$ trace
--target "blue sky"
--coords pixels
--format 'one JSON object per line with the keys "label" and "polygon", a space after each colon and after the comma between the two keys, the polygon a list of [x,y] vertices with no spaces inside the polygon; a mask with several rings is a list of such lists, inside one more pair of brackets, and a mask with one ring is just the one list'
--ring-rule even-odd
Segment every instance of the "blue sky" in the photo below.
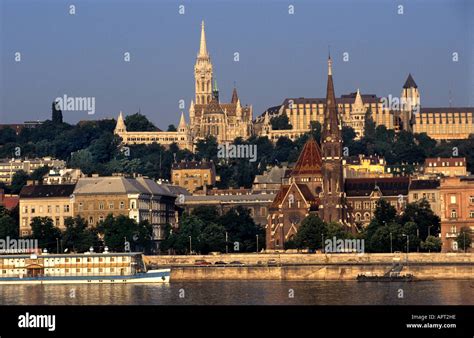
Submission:
{"label": "blue sky", "polygon": [[[372,93],[380,96],[399,95],[407,74],[411,72],[421,91],[421,101],[423,106],[449,106],[450,96],[453,106],[474,106],[474,0],[433,0],[289,1],[188,1],[35,0],[0,0],[0,123],[13,123],[50,118],[51,101],[58,96],[96,97],[96,114],[87,116],[87,112],[64,112],[65,121],[71,123],[86,119],[116,117],[120,110],[129,115],[139,110],[163,130],[171,123],[177,124],[180,116],[179,99],[185,99],[186,113],[194,93],[193,69],[199,45],[201,19],[206,21],[207,42],[222,101],[229,101],[235,80],[243,104],[253,104],[255,116],[268,107],[279,104],[287,97],[325,97],[328,44],[334,61],[334,76],[336,95],[347,94],[360,88],[362,93]],[[123,62],[124,52],[131,52],[131,63]],[[69,15],[69,4],[76,5],[76,15]],[[452,52],[459,52],[459,62],[452,62]],[[295,5],[295,15],[288,15],[289,4]],[[404,5],[404,15],[397,14],[397,5]],[[185,15],[178,14],[179,4],[185,5]],[[21,62],[14,62],[15,52],[21,52]],[[234,52],[240,52],[240,62],[234,62]],[[343,62],[343,52],[349,53],[349,62]]]}

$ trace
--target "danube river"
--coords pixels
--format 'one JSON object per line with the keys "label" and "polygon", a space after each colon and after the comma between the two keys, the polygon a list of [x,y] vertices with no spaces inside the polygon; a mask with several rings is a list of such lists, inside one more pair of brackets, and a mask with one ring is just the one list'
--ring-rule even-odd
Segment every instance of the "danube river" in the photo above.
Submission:
{"label": "danube river", "polygon": [[408,283],[393,282],[389,283],[362,283],[354,281],[304,281],[300,282],[288,281],[228,281],[172,282],[168,284],[134,284],[122,285],[118,284],[88,285],[0,285],[0,305],[168,305],[334,305],[474,305],[474,281],[445,280],[443,281],[423,281]]}

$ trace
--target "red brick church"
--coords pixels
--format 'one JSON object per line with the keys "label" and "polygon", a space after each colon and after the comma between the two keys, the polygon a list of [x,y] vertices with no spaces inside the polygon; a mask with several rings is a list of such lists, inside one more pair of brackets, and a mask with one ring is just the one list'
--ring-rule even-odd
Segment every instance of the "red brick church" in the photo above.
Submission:
{"label": "red brick church", "polygon": [[326,222],[337,222],[349,226],[347,205],[345,201],[342,156],[342,122],[337,110],[332,74],[332,61],[329,57],[328,64],[328,73],[326,101],[327,101],[321,138],[321,149],[314,139],[310,138],[304,146],[294,167],[289,174],[288,184],[282,185],[269,209],[269,213],[266,228],[266,248],[270,250],[284,249],[284,243],[292,239],[304,218],[311,213],[316,213]]}

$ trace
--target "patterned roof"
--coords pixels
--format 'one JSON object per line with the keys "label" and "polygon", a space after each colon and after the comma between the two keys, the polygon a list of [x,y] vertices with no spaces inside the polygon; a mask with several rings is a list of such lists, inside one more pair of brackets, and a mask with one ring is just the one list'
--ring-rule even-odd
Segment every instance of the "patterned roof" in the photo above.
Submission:
{"label": "patterned roof", "polygon": [[313,174],[320,174],[321,172],[322,160],[321,155],[321,151],[319,146],[312,136],[305,144],[300,154],[297,162],[294,168],[291,173],[291,176]]}

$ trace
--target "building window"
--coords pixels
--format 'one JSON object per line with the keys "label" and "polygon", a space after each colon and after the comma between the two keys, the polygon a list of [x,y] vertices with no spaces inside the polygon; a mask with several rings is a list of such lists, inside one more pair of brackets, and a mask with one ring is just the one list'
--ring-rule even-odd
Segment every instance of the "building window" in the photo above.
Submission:
{"label": "building window", "polygon": [[70,209],[70,208],[69,204],[65,204],[67,205],[64,205],[64,211],[65,213],[69,213]]}
{"label": "building window", "polygon": [[363,201],[364,209],[370,209],[370,204],[371,206],[370,202],[366,201],[364,203]]}
{"label": "building window", "polygon": [[35,207],[31,207],[31,213],[34,214],[35,212]]}
{"label": "building window", "polygon": [[48,205],[47,208],[47,212],[49,215],[52,211],[52,209],[51,205]]}
{"label": "building window", "polygon": [[124,209],[125,205],[125,204],[122,200],[120,203],[120,209]]}
{"label": "building window", "polygon": [[451,226],[451,233],[457,233],[457,230],[455,225]]}
{"label": "building window", "polygon": [[60,219],[61,218],[57,217],[55,219],[55,226],[58,227],[60,226]]}
{"label": "building window", "polygon": [[456,196],[455,195],[451,195],[450,198],[450,203],[452,204],[456,204]]}
{"label": "building window", "polygon": [[60,213],[60,206],[58,205],[57,204],[55,208],[56,212],[56,213]]}
{"label": "building window", "polygon": [[454,209],[452,209],[451,212],[451,218],[457,218],[457,211]]}
{"label": "building window", "polygon": [[470,204],[474,204],[474,196],[470,196],[469,198],[469,202]]}
{"label": "building window", "polygon": [[91,225],[95,222],[93,222],[94,220],[92,216],[90,216],[89,219],[89,225]]}
{"label": "building window", "polygon": [[26,213],[28,213],[28,206],[24,206],[23,208],[23,212]]}
{"label": "building window", "polygon": [[81,201],[79,204],[79,211],[83,211],[83,204]]}
{"label": "building window", "polygon": [[115,203],[111,202],[109,204],[109,209],[114,209],[114,204]]}
{"label": "building window", "polygon": [[43,208],[41,205],[39,208],[39,212],[42,213],[43,213]]}
{"label": "building window", "polygon": [[104,208],[104,202],[99,202],[99,210],[103,210]]}
{"label": "building window", "polygon": [[470,218],[474,218],[474,211],[471,210],[470,213]]}

